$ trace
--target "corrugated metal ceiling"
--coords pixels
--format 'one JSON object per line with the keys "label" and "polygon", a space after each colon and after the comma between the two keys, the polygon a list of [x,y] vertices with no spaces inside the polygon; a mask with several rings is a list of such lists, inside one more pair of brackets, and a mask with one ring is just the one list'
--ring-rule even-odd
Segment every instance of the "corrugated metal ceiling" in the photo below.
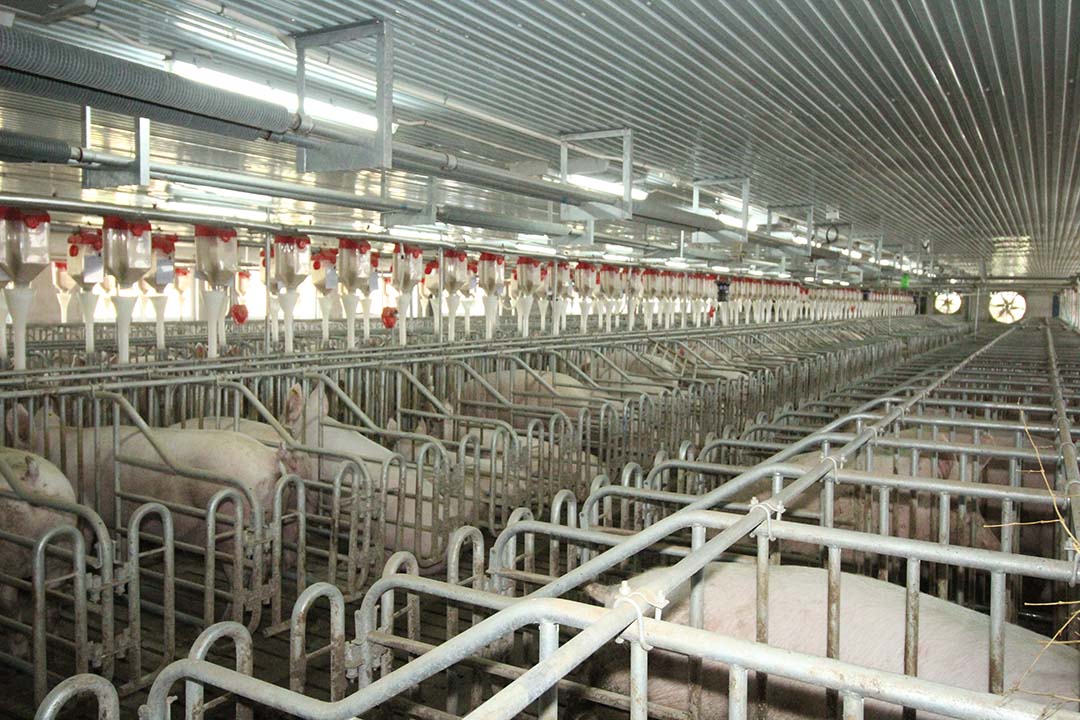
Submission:
{"label": "corrugated metal ceiling", "polygon": [[[376,16],[392,20],[396,33],[397,110],[403,121],[429,120],[429,126],[406,125],[399,131],[409,142],[465,148],[500,162],[539,157],[557,160],[557,147],[549,141],[560,132],[615,126],[634,127],[636,160],[687,177],[751,175],[754,204],[795,204],[836,205],[859,237],[884,234],[887,245],[912,249],[929,239],[938,259],[968,271],[1064,276],[1080,271],[1078,148],[1080,129],[1075,83],[1079,50],[1076,1],[802,0],[502,0],[323,2],[252,0],[220,3],[102,0],[91,21],[67,21],[39,31],[152,63],[175,51],[194,51],[199,62],[288,85],[293,73],[293,54],[271,32],[290,33]],[[314,76],[320,90],[342,102],[369,103],[369,48],[340,46]],[[437,94],[471,112],[434,105]],[[236,12],[258,20],[233,19]]]}

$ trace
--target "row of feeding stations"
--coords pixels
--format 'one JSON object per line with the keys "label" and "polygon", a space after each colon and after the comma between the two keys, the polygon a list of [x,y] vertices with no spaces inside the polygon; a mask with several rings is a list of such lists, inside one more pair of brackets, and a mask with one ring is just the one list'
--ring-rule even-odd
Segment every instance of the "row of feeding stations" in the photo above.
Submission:
{"label": "row of feeding stations", "polygon": [[[263,257],[263,278],[271,294],[269,315],[276,343],[278,309],[284,317],[284,352],[294,351],[294,318],[300,284],[311,278],[322,312],[324,342],[329,338],[329,320],[339,301],[344,312],[348,347],[355,347],[357,308],[362,312],[364,340],[370,339],[372,296],[385,278],[396,294],[396,306],[382,309],[382,325],[397,329],[400,344],[407,343],[406,315],[413,303],[431,308],[439,338],[447,317],[446,338],[455,342],[458,311],[464,302],[465,334],[469,334],[474,301],[482,297],[485,338],[494,339],[504,301],[516,312],[518,333],[528,337],[533,303],[538,307],[540,332],[546,332],[549,306],[553,313],[551,333],[566,332],[568,314],[575,299],[580,333],[589,332],[591,315],[596,315],[596,329],[609,332],[623,325],[633,331],[638,314],[644,315],[646,329],[712,325],[819,320],[914,314],[912,298],[906,294],[843,288],[808,288],[793,282],[755,278],[722,278],[715,274],[580,262],[544,261],[520,255],[508,277],[506,256],[484,251],[474,261],[463,250],[443,249],[426,261],[421,247],[394,244],[388,278],[379,273],[379,254],[366,239],[340,238],[336,248],[316,248],[306,235],[277,235],[272,240],[269,262]],[[66,261],[53,263],[53,279],[61,306],[62,323],[71,293],[77,293],[88,353],[94,352],[94,322],[99,296],[92,291],[97,284],[115,306],[119,363],[129,362],[132,313],[140,293],[152,303],[155,312],[158,350],[165,350],[165,290],[171,283],[182,297],[192,286],[191,269],[176,265],[177,236],[156,234],[147,221],[106,215],[99,230],[80,229],[69,236]],[[50,264],[48,214],[0,207],[3,281],[14,283],[4,294],[14,327],[14,368],[25,369],[25,330],[31,299],[30,282]],[[250,270],[242,268],[236,230],[222,226],[194,226],[195,274],[203,283],[202,296],[207,324],[207,356],[216,358],[224,341],[226,316],[243,323],[247,312],[242,303],[228,308],[226,300],[231,287],[242,301],[250,283]]]}

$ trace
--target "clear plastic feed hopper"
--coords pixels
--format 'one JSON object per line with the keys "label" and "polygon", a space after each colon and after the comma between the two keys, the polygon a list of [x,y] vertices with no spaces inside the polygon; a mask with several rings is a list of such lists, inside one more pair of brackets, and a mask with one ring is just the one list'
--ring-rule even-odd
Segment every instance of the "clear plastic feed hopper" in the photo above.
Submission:
{"label": "clear plastic feed hopper", "polygon": [[[6,314],[10,312],[14,329],[14,369],[21,370],[26,368],[26,325],[34,295],[29,285],[50,263],[49,248],[50,217],[46,212],[5,207],[0,209],[0,266],[4,283],[11,281],[14,285],[3,292],[8,310],[0,310],[0,321],[6,333]],[[3,352],[6,356],[6,337],[3,337]]]}
{"label": "clear plastic feed hopper", "polygon": [[616,309],[622,298],[623,292],[623,276],[620,268],[612,265],[602,265],[600,271],[599,289],[604,308],[605,320],[605,330],[611,333]]}
{"label": "clear plastic feed hopper", "polygon": [[448,342],[455,342],[457,312],[461,297],[461,293],[469,291],[470,276],[467,256],[464,250],[445,250],[442,257],[443,287],[447,294],[447,304],[449,321],[448,330]]}
{"label": "clear plastic feed hopper", "polygon": [[485,319],[485,335],[488,340],[494,338],[497,311],[500,298],[505,289],[505,258],[500,255],[485,252],[480,255],[478,270],[479,286],[485,293],[484,301]]}
{"label": "clear plastic feed hopper", "polygon": [[552,283],[554,308],[553,321],[553,334],[557,335],[566,329],[566,316],[572,292],[572,280],[569,262],[559,261],[554,264]]}
{"label": "clear plastic feed hopper", "polygon": [[85,331],[85,351],[92,354],[95,350],[94,317],[99,296],[93,292],[94,286],[104,280],[104,266],[102,256],[102,238],[100,232],[95,230],[79,230],[68,237],[68,274],[81,289],[78,298]]}
{"label": "clear plastic feed hopper", "polygon": [[518,277],[518,314],[520,330],[522,337],[529,337],[529,318],[534,297],[541,291],[541,266],[539,261],[528,257],[518,257],[516,265],[516,270]]}
{"label": "clear plastic feed hopper", "polygon": [[321,315],[322,340],[324,344],[329,343],[329,322],[338,298],[339,279],[336,267],[337,255],[338,250],[334,248],[323,248],[312,254],[311,259],[311,277],[317,292]]}
{"label": "clear plastic feed hopper", "polygon": [[624,283],[626,288],[628,323],[628,330],[633,331],[637,312],[644,296],[644,284],[643,271],[639,268],[627,268],[623,270],[625,278]]}
{"label": "clear plastic feed hopper", "polygon": [[540,266],[540,284],[536,294],[536,300],[538,305],[540,324],[540,332],[544,333],[546,329],[546,323],[547,313],[550,303],[551,286],[553,278],[552,272],[555,265],[550,261]]}
{"label": "clear plastic feed hopper", "polygon": [[151,242],[152,256],[150,269],[140,280],[140,288],[145,296],[149,298],[155,313],[156,347],[159,352],[165,350],[165,315],[167,303],[165,292],[168,286],[174,282],[175,274],[175,248],[177,240],[177,235],[153,234]]}
{"label": "clear plastic feed hopper", "polygon": [[583,334],[587,332],[588,318],[592,300],[598,290],[598,275],[595,266],[587,262],[582,261],[577,263],[573,271],[573,277],[574,287],[579,297],[580,309],[580,330]]}
{"label": "clear plastic feed hopper", "polygon": [[474,304],[477,296],[475,291],[479,286],[479,260],[471,260],[467,262],[468,276],[468,283],[466,287],[462,292],[464,304],[465,335],[468,337],[471,333],[471,321]]}
{"label": "clear plastic feed hopper", "polygon": [[442,319],[441,304],[441,283],[440,279],[441,271],[439,259],[431,259],[424,264],[424,274],[418,288],[420,296],[421,315],[423,315],[424,307],[429,307],[433,318],[433,324],[436,338],[441,338],[441,323]]}
{"label": "clear plastic feed hopper", "polygon": [[52,283],[57,293],[57,297],[60,308],[60,320],[62,324],[66,324],[68,317],[68,310],[71,294],[78,289],[78,285],[68,272],[68,264],[66,260],[64,261],[53,261],[52,266],[51,275]]}
{"label": "clear plastic feed hopper", "polygon": [[391,276],[391,284],[399,293],[397,301],[399,342],[403,346],[407,343],[406,320],[406,314],[411,302],[413,290],[423,277],[423,263],[422,250],[418,247],[413,247],[400,244],[394,246],[394,252]]}
{"label": "clear plastic feed hopper", "polygon": [[310,240],[306,236],[276,235],[273,241],[271,262],[273,283],[278,289],[278,301],[284,317],[284,351],[292,354],[294,346],[294,312],[298,297],[298,286],[309,276],[311,265],[311,251]]}
{"label": "clear plastic feed hopper", "polygon": [[644,306],[646,329],[651,330],[659,310],[663,287],[663,280],[660,270],[653,268],[647,268],[642,273]]}
{"label": "clear plastic feed hopper", "polygon": [[116,311],[117,343],[120,363],[125,364],[130,361],[130,328],[135,304],[138,299],[136,284],[151,268],[151,228],[148,222],[140,220],[129,221],[117,216],[104,216],[103,221],[103,258],[106,275],[114,279],[117,293],[111,298]]}
{"label": "clear plastic feed hopper", "polygon": [[340,238],[336,265],[339,282],[343,290],[341,296],[347,323],[347,344],[350,348],[355,346],[355,320],[358,299],[362,306],[364,327],[364,340],[370,339],[370,294],[378,289],[377,255],[372,253],[370,244],[366,241],[348,238]]}
{"label": "clear plastic feed hopper", "polygon": [[235,230],[231,228],[202,225],[195,226],[196,272],[199,278],[205,283],[204,290],[205,316],[208,328],[208,358],[218,357],[220,319],[224,306],[227,288],[232,284],[234,276],[238,269],[238,243]]}

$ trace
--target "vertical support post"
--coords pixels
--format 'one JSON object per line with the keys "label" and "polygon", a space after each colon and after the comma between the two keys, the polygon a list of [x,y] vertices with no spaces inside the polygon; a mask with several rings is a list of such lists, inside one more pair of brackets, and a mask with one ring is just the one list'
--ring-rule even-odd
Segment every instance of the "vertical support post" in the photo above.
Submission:
{"label": "vertical support post", "polygon": [[137,176],[136,184],[141,188],[147,188],[150,183],[150,120],[140,116],[136,121],[135,144],[135,158],[136,162],[135,169]]}
{"label": "vertical support post", "polygon": [[742,221],[742,240],[744,243],[748,242],[748,235],[750,200],[750,178],[747,177],[742,180],[741,194],[742,206],[741,223]]}
{"label": "vertical support post", "polygon": [[[544,620],[540,625],[539,634],[539,662],[543,662],[558,650],[559,628],[557,624]],[[537,716],[539,720],[558,720],[558,695],[557,684],[553,684],[551,688],[544,692],[538,701]],[[639,644],[635,642],[632,647],[636,648]]]}
{"label": "vertical support post", "polygon": [[[641,645],[641,640],[631,642],[630,669],[630,720],[648,720],[648,653]],[[539,720],[546,720],[544,717]]]}
{"label": "vertical support post", "polygon": [[269,279],[270,257],[272,249],[271,233],[265,233],[263,246],[265,266],[267,270],[266,276],[268,281],[264,283],[265,303],[264,342],[264,353],[271,352],[272,334],[272,323],[276,322],[276,318],[272,317],[271,298],[271,283]]}
{"label": "vertical support post", "polygon": [[376,75],[376,113],[379,120],[379,125],[375,138],[375,152],[381,167],[389,170],[392,166],[393,98],[393,37],[391,24],[379,21],[380,30],[376,37],[375,59]]}

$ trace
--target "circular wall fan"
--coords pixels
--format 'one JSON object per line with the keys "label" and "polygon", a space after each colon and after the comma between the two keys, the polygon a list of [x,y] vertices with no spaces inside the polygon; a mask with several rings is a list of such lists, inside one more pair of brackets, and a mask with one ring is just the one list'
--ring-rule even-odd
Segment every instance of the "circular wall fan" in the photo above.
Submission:
{"label": "circular wall fan", "polygon": [[937,311],[942,314],[953,314],[959,311],[962,303],[962,299],[959,293],[950,291],[951,292],[941,292],[936,294],[934,302],[934,306]]}
{"label": "circular wall fan", "polygon": [[1000,291],[992,294],[989,301],[989,313],[995,321],[1007,324],[1015,323],[1024,317],[1026,310],[1026,302],[1025,297],[1014,291]]}

